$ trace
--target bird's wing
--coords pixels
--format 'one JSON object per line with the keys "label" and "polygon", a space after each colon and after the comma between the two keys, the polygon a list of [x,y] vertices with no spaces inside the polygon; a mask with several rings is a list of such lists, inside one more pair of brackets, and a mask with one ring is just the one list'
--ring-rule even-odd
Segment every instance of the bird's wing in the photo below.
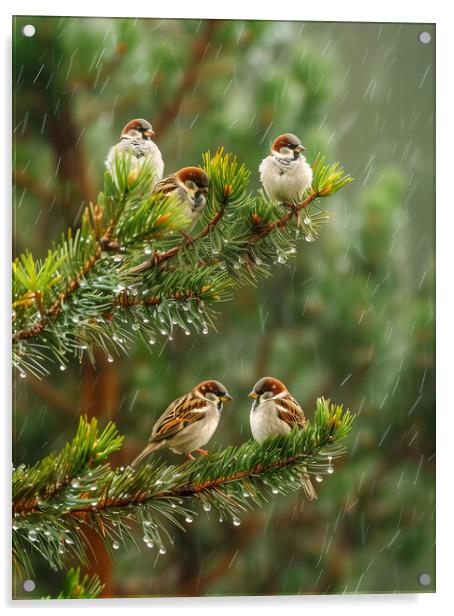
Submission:
{"label": "bird's wing", "polygon": [[303,429],[307,424],[307,420],[301,407],[297,401],[290,395],[288,394],[282,398],[278,398],[274,401],[277,407],[277,413],[279,418],[292,428],[296,426]]}
{"label": "bird's wing", "polygon": [[150,442],[166,439],[175,435],[189,425],[204,418],[207,406],[205,401],[186,394],[173,402],[158,420],[154,426],[150,438]]}
{"label": "bird's wing", "polygon": [[153,193],[169,194],[173,192],[179,188],[179,186],[175,179],[173,175],[169,175],[164,177],[158,182],[154,185],[153,189]]}

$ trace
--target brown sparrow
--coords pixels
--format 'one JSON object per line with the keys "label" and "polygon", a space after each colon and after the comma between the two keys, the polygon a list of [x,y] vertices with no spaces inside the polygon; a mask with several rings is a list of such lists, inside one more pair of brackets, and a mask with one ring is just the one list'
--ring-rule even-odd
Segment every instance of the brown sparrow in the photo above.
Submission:
{"label": "brown sparrow", "polygon": [[162,178],[164,169],[164,164],[160,150],[155,143],[151,139],[155,134],[150,123],[143,119],[134,119],[127,123],[120,136],[120,142],[110,148],[106,161],[106,165],[112,176],[115,180],[115,156],[130,157],[130,161],[129,180],[135,180],[140,170],[144,164],[150,164],[154,173],[154,180],[153,185]]}
{"label": "brown sparrow", "polygon": [[166,176],[155,185],[152,193],[161,193],[165,195],[172,195],[177,194],[185,211],[186,216],[190,222],[187,231],[192,228],[200,216],[206,204],[209,184],[209,179],[206,173],[201,169],[197,167],[185,167],[171,175]]}
{"label": "brown sparrow", "polygon": [[290,204],[301,201],[305,191],[312,183],[313,172],[305,157],[301,154],[305,149],[298,137],[291,133],[285,133],[276,138],[271,147],[271,154],[262,161],[259,168],[261,182],[269,198],[274,201]]}
{"label": "brown sparrow", "polygon": [[[306,428],[307,422],[303,410],[281,381],[272,377],[262,377],[254,386],[252,390],[248,395],[254,400],[250,412],[250,422],[252,434],[255,440],[261,443],[267,438],[275,435],[288,434],[295,427],[302,429]],[[317,495],[308,474],[304,473],[304,489],[309,500],[317,499]]]}
{"label": "brown sparrow", "polygon": [[151,452],[161,448],[166,447],[179,454],[184,454],[193,461],[192,452],[196,451],[207,456],[208,452],[200,448],[209,441],[218,425],[224,401],[228,401],[232,399],[224,385],[214,380],[208,380],[200,383],[188,393],[172,402],[154,425],[151,434],[148,445],[132,462],[133,467]]}

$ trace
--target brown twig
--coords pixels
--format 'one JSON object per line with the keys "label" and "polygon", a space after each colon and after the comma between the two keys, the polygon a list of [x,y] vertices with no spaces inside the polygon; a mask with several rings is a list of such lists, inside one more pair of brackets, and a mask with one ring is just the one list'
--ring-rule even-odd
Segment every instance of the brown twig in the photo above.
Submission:
{"label": "brown twig", "polygon": [[[144,502],[152,498],[163,498],[171,496],[186,497],[195,495],[205,490],[217,490],[221,486],[225,485],[231,482],[251,477],[251,478],[270,471],[279,469],[300,462],[300,459],[308,455],[304,453],[293,455],[279,461],[268,465],[258,464],[252,468],[225,476],[207,480],[198,484],[180,486],[171,491],[164,491],[150,494],[148,490],[140,491],[126,497],[116,498],[106,498],[99,502],[96,506],[90,505],[82,506],[72,509],[63,515],[84,516],[87,511],[93,512],[100,511],[111,508],[117,508],[126,507]],[[31,513],[33,509],[24,509],[19,503],[14,509],[16,513]],[[329,442],[329,439],[318,444],[317,449],[319,449]]]}
{"label": "brown twig", "polygon": [[140,273],[152,268],[178,254],[181,250],[183,246],[188,244],[192,246],[196,242],[208,235],[215,226],[219,223],[223,216],[225,209],[225,205],[222,205],[215,217],[213,218],[199,234],[193,238],[188,236],[183,242],[164,252],[159,252],[155,250],[149,259],[138,265],[130,269],[128,273]]}
{"label": "brown twig", "polygon": [[285,226],[293,216],[296,216],[313,201],[319,196],[317,192],[311,192],[311,194],[302,202],[298,204],[283,204],[289,207],[289,211],[279,219],[265,225],[254,235],[248,240],[252,243],[258,241],[270,233],[274,230]]}
{"label": "brown twig", "polygon": [[61,292],[51,306],[44,313],[42,318],[34,326],[17,331],[12,338],[13,343],[23,339],[31,338],[40,334],[48,324],[51,318],[59,314],[62,308],[63,304],[74,291],[79,287],[81,279],[90,271],[101,256],[101,246],[98,244],[96,251],[87,261],[76,276],[69,283],[65,290]]}

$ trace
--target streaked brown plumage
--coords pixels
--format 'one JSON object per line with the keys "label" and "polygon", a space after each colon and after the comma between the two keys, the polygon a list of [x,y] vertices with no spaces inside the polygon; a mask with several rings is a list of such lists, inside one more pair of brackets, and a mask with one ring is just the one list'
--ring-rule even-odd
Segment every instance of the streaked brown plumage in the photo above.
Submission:
{"label": "streaked brown plumage", "polygon": [[154,424],[148,444],[145,448],[133,461],[132,465],[136,464],[146,457],[150,452],[166,447],[177,453],[184,454],[193,460],[192,452],[197,451],[205,455],[208,453],[200,448],[209,441],[217,427],[223,406],[223,402],[231,400],[231,396],[223,384],[214,380],[208,380],[200,383],[188,393],[172,402],[165,411]]}
{"label": "streaked brown plumage", "polygon": [[184,167],[175,173],[164,177],[154,187],[153,192],[168,195],[177,194],[185,211],[186,216],[190,222],[186,230],[190,230],[202,213],[205,206],[208,193],[209,183],[209,179],[206,173],[201,169],[197,167]]}
{"label": "streaked brown plumage", "polygon": [[[254,386],[248,397],[254,398],[250,413],[250,422],[252,434],[255,440],[261,443],[267,438],[280,434],[287,434],[295,427],[302,429],[306,428],[307,422],[303,410],[297,401],[289,392],[283,382],[273,377],[262,377]],[[304,489],[307,496],[310,500],[316,499],[317,495],[308,474],[304,473]]]}
{"label": "streaked brown plumage", "polygon": [[106,161],[106,165],[114,179],[116,179],[115,168],[115,161],[116,157],[128,157],[130,161],[129,173],[132,180],[136,178],[144,164],[150,165],[153,171],[155,183],[162,178],[164,168],[164,164],[161,153],[158,147],[151,139],[155,134],[150,123],[146,120],[142,119],[134,119],[127,123],[122,130],[119,143],[110,148]]}

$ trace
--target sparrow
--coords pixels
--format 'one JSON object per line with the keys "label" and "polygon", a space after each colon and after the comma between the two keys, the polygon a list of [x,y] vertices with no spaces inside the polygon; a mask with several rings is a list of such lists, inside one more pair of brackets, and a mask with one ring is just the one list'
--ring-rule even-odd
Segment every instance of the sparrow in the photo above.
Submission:
{"label": "sparrow", "polygon": [[[262,377],[254,386],[248,396],[254,399],[250,413],[250,424],[253,438],[260,443],[269,437],[276,435],[287,434],[295,427],[302,429],[306,428],[307,422],[303,410],[297,401],[289,392],[284,384],[278,379],[271,377]],[[317,495],[308,474],[304,472],[304,490],[309,500],[317,499]]]}
{"label": "sparrow", "polygon": [[259,168],[261,182],[268,196],[271,200],[291,205],[302,200],[303,195],[306,189],[311,186],[313,173],[311,167],[302,153],[305,149],[298,137],[291,133],[286,133],[277,137],[271,147],[271,154],[261,161]]}
{"label": "sparrow", "polygon": [[186,230],[190,230],[194,225],[202,213],[206,203],[208,193],[209,179],[207,175],[201,168],[195,167],[185,167],[172,174],[164,177],[154,186],[153,193],[160,193],[168,196],[177,194],[185,211],[186,217],[190,222]]}
{"label": "sparrow", "polygon": [[219,422],[224,402],[232,399],[225,386],[220,382],[213,380],[207,380],[198,384],[188,393],[173,401],[154,424],[148,444],[142,452],[132,461],[132,467],[142,460],[152,452],[165,447],[179,454],[185,454],[189,459],[194,460],[192,452],[196,451],[204,455],[209,455],[201,447],[209,441],[217,427]]}
{"label": "sparrow", "polygon": [[121,133],[119,143],[111,147],[108,153],[106,161],[106,165],[111,175],[115,180],[115,160],[116,156],[126,156],[131,158],[128,181],[132,182],[136,179],[139,172],[144,164],[150,164],[154,173],[154,178],[153,185],[162,178],[164,169],[164,164],[161,153],[158,147],[151,139],[155,134],[150,123],[143,119],[134,119],[126,124]]}

